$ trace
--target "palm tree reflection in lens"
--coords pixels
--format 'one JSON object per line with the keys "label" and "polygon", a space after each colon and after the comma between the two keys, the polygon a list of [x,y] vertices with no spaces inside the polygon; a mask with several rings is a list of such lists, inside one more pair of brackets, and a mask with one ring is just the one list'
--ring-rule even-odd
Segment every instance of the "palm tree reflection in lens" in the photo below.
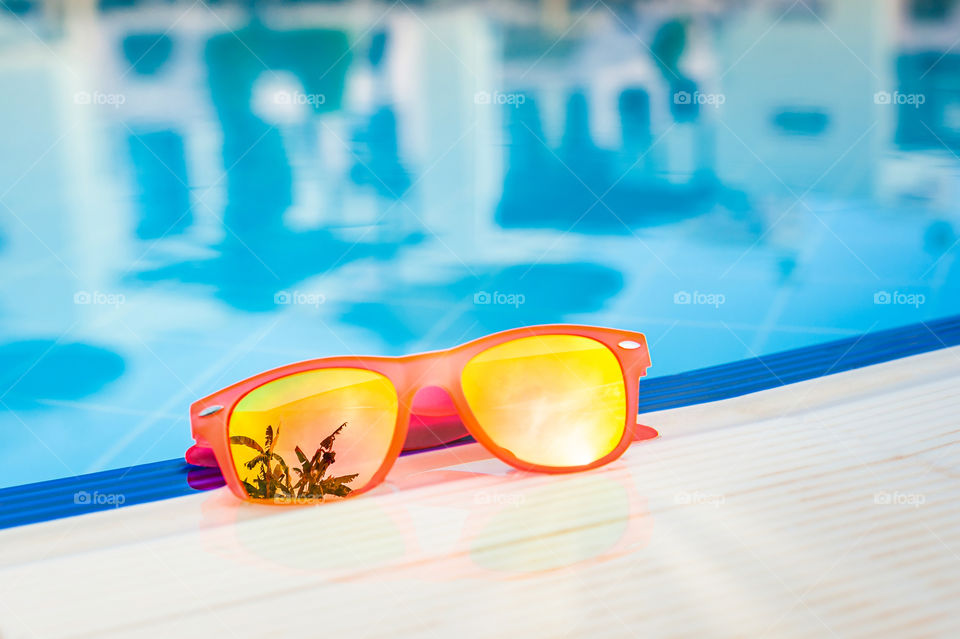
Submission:
{"label": "palm tree reflection in lens", "polygon": [[266,427],[263,445],[249,436],[230,436],[230,443],[252,449],[258,454],[245,463],[244,467],[258,473],[249,481],[241,477],[241,482],[250,498],[283,501],[303,499],[322,501],[327,494],[345,498],[352,490],[347,484],[358,478],[358,474],[324,477],[328,470],[335,463],[334,441],[347,425],[345,421],[321,442],[312,457],[308,458],[298,445],[295,450],[300,466],[292,469],[299,476],[294,484],[289,466],[280,454],[274,452],[280,436],[280,425],[274,430],[271,424]]}

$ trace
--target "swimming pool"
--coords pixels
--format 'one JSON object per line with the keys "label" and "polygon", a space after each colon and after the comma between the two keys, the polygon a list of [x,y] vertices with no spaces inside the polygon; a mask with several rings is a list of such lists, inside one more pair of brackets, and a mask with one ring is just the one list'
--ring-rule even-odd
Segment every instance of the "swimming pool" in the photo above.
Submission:
{"label": "swimming pool", "polygon": [[958,174],[960,143],[960,54],[953,52],[960,16],[955,10],[933,25],[922,10],[873,12],[874,2],[839,3],[753,2],[709,13],[577,3],[567,11],[474,4],[454,8],[384,3],[363,5],[294,3],[265,6],[253,13],[235,6],[103,4],[98,11],[73,9],[57,17],[25,3],[0,14],[0,124],[5,153],[0,156],[0,403],[2,487],[179,457],[190,442],[186,408],[192,400],[258,371],[300,359],[340,353],[393,354],[444,347],[498,330],[534,323],[583,322],[644,330],[650,341],[655,377],[960,313]]}

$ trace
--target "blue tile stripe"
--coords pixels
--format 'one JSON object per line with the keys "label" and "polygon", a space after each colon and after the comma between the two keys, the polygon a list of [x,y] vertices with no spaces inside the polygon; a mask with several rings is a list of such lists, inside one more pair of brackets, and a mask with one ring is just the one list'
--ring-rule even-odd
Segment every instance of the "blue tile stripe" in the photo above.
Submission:
{"label": "blue tile stripe", "polygon": [[[640,413],[666,409],[725,399],[960,344],[960,315],[949,318],[866,334],[860,336],[643,381],[641,385]],[[177,497],[223,485],[217,470],[191,466],[180,459],[176,459],[78,476],[0,489],[0,529]]]}
{"label": "blue tile stripe", "polygon": [[960,344],[960,315],[949,318],[871,333],[812,346],[648,380],[642,381],[639,408],[641,413],[725,399],[896,359]]}
{"label": "blue tile stripe", "polygon": [[193,485],[216,483],[220,476],[217,469],[203,469],[189,465],[180,458],[153,463],[7,488],[0,490],[0,529],[45,521],[182,496],[196,492],[187,481],[189,472]]}

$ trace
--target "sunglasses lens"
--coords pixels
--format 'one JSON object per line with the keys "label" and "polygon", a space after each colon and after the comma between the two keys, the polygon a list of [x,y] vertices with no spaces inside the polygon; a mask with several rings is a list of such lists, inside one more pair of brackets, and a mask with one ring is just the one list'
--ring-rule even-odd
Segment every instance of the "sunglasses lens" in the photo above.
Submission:
{"label": "sunglasses lens", "polygon": [[347,368],[331,368],[298,373],[272,381],[253,390],[239,401],[231,414],[229,424],[230,447],[236,472],[250,498],[280,502],[343,497],[366,486],[385,462],[395,431],[399,401],[395,388],[385,376],[367,370]]}
{"label": "sunglasses lens", "polygon": [[495,444],[506,449],[521,461],[547,467],[567,468],[591,463],[614,451],[624,435],[627,414],[626,391],[623,374],[617,359],[606,346],[585,336],[547,335],[521,338],[495,346],[473,357],[463,369],[462,387],[467,403],[482,429]]}

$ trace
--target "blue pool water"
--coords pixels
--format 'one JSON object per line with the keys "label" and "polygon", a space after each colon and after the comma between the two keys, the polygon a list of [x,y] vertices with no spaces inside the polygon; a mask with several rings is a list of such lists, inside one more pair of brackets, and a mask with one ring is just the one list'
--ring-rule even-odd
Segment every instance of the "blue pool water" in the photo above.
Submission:
{"label": "blue pool water", "polygon": [[600,3],[434,6],[429,3],[225,3],[217,4],[112,2],[57,14],[25,1],[0,10],[0,269],[0,487],[178,457],[190,443],[186,407],[196,398],[269,367],[333,353],[399,354],[454,345],[490,332],[532,323],[571,322],[611,325],[646,331],[658,376],[960,313],[960,157],[960,11],[949,2],[902,3],[901,11],[878,11],[874,0],[746,3],[704,13],[672,13],[668,5]]}

